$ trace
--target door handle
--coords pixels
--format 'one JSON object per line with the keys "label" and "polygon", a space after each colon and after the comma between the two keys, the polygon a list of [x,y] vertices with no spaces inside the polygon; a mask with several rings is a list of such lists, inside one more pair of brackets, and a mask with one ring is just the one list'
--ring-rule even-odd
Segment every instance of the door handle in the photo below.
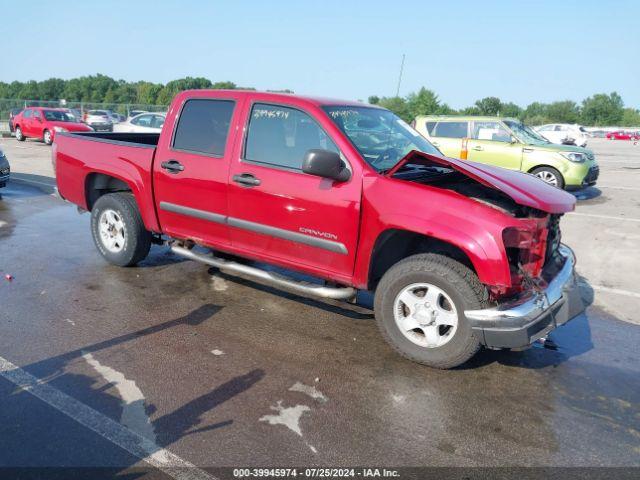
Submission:
{"label": "door handle", "polygon": [[182,164],[175,160],[170,160],[161,163],[161,167],[166,170],[170,173],[175,174],[184,170],[184,166]]}
{"label": "door handle", "polygon": [[249,173],[243,173],[238,175],[234,175],[232,178],[233,181],[239,184],[246,186],[257,186],[261,184],[261,181],[253,175]]}
{"label": "door handle", "polygon": [[478,151],[482,151],[483,149],[483,147],[481,146],[476,146],[472,147],[472,149]]}
{"label": "door handle", "polygon": [[532,148],[523,148],[523,152],[528,153],[532,152],[535,150]]}

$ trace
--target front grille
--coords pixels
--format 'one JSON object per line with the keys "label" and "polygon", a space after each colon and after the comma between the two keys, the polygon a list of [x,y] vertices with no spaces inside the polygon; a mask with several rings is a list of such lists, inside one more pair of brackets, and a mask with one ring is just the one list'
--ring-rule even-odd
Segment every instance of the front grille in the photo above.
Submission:
{"label": "front grille", "polygon": [[10,169],[11,168],[8,167],[0,169],[0,176],[2,176],[9,175],[10,171]]}
{"label": "front grille", "polygon": [[593,165],[589,170],[583,182],[586,184],[590,184],[596,182],[599,176],[599,166],[597,165]]}

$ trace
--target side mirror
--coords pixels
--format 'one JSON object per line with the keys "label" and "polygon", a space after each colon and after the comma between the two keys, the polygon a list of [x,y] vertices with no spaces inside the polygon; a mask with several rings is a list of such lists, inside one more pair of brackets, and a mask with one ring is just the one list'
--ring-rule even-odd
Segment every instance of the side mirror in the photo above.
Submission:
{"label": "side mirror", "polygon": [[321,149],[311,149],[305,153],[301,170],[305,173],[335,180],[342,183],[350,179],[351,173],[348,169],[338,153]]}

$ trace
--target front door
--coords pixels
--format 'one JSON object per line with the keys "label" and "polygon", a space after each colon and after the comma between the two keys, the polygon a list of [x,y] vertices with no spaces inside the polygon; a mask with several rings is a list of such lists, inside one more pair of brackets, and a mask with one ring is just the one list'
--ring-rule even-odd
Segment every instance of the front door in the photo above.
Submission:
{"label": "front door", "polygon": [[500,121],[474,121],[472,135],[468,142],[468,160],[497,166],[509,169],[520,170],[522,161],[523,145],[512,140],[511,134]]}
{"label": "front door", "polygon": [[256,257],[286,266],[325,272],[328,278],[344,278],[352,275],[355,258],[359,226],[361,183],[354,177],[343,183],[303,173],[301,169],[304,153],[311,149],[323,149],[338,152],[338,148],[311,114],[300,109],[282,105],[256,103],[246,106],[247,129],[244,144],[234,156],[229,175],[229,227],[233,246],[253,253]]}
{"label": "front door", "polygon": [[184,99],[173,135],[166,131],[161,135],[154,163],[154,187],[156,207],[163,232],[173,237],[192,240],[210,246],[226,245],[230,243],[226,222],[227,206],[227,182],[230,156],[236,131],[230,128],[239,109],[238,99],[232,95],[227,95],[222,98],[200,98],[192,96]]}

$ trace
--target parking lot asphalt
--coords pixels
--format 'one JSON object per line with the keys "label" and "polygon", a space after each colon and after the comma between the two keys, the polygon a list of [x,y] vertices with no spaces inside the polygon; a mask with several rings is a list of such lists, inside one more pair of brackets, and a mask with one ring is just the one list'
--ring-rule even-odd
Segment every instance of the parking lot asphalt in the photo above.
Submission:
{"label": "parking lot asphalt", "polygon": [[[371,311],[364,307],[305,298],[179,259],[162,247],[153,247],[150,257],[137,268],[122,269],[106,264],[97,254],[91,240],[88,215],[78,215],[74,207],[31,186],[11,182],[0,202],[0,457],[0,466],[111,466],[125,470],[142,465],[212,467],[216,466],[357,465],[418,466],[632,466],[640,464],[639,307],[640,261],[636,251],[640,234],[640,146],[592,140],[602,171],[599,186],[576,193],[580,205],[562,221],[564,241],[576,250],[585,299],[591,304],[586,313],[551,335],[559,349],[532,348],[522,352],[482,352],[470,365],[451,371],[436,371],[398,358],[379,336]],[[15,155],[15,139],[1,139],[14,171],[47,177],[48,148],[34,142],[17,145],[26,151]]]}

